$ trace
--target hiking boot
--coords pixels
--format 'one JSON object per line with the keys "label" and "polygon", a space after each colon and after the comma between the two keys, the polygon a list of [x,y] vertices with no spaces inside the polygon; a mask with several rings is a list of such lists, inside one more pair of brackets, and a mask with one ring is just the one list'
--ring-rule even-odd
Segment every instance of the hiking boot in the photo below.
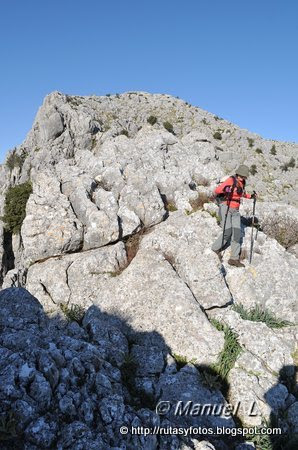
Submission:
{"label": "hiking boot", "polygon": [[228,263],[229,265],[237,267],[245,267],[245,265],[238,260],[230,259],[229,258]]}
{"label": "hiking boot", "polygon": [[222,254],[220,250],[216,251],[213,250],[214,252],[218,257],[221,262],[223,258],[222,255]]}

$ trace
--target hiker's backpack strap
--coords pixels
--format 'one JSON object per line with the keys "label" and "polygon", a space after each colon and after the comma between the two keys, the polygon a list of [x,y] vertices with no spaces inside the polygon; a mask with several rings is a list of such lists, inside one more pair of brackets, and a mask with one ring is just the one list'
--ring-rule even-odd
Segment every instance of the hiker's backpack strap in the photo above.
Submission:
{"label": "hiker's backpack strap", "polygon": [[235,177],[234,175],[230,177],[233,179],[232,191],[234,191],[237,186],[237,181],[236,176]]}

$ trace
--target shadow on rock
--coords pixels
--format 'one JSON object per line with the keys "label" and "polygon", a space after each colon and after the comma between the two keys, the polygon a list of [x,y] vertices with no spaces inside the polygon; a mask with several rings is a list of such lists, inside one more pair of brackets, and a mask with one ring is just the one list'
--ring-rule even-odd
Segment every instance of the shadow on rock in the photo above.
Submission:
{"label": "shadow on rock", "polygon": [[274,434],[263,437],[264,443],[274,450],[296,450],[298,447],[298,392],[297,377],[298,373],[297,366],[284,366],[280,371],[278,381],[264,396],[267,403],[271,407],[270,419],[267,427],[273,429],[278,428],[281,430],[281,434]]}
{"label": "shadow on rock", "polygon": [[[89,308],[86,313],[75,321],[68,321],[63,315],[47,316],[38,300],[23,288],[9,288],[0,292],[0,437],[1,449],[104,449],[218,449],[236,448],[238,440],[229,433],[223,434],[223,427],[230,430],[235,426],[233,412],[220,391],[227,392],[228,386],[213,369],[207,366],[195,366],[177,355],[173,355],[161,335],[156,332],[135,332],[123,317],[104,313],[96,305]],[[212,435],[217,430],[218,436]]]}

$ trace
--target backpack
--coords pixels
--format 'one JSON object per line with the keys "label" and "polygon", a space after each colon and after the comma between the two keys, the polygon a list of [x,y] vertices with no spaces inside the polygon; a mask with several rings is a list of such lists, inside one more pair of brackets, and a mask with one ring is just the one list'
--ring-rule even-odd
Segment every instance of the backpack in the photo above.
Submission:
{"label": "backpack", "polygon": [[[218,205],[216,206],[220,206],[223,202],[227,200],[228,194],[222,193],[220,194],[215,194],[214,197],[214,202]],[[223,180],[222,181],[221,179],[219,183],[216,184],[220,184],[225,181],[227,180],[225,179],[232,178],[233,180],[233,184],[232,186],[233,192],[237,185],[237,181],[235,176],[230,176]],[[244,185],[245,187],[245,183],[244,181]]]}

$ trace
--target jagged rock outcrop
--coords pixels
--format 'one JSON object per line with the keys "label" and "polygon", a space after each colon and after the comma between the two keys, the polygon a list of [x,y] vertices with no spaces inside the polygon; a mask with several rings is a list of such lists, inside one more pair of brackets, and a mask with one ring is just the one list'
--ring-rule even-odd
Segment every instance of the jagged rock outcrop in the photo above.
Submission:
{"label": "jagged rock outcrop", "polygon": [[[112,438],[116,425],[127,416],[135,424],[175,423],[172,411],[164,417],[157,416],[151,403],[147,409],[131,408],[132,387],[130,378],[124,387],[125,354],[137,360],[138,366],[134,374],[133,389],[151,397],[155,407],[158,400],[177,402],[179,396],[197,401],[242,403],[236,417],[227,422],[230,427],[240,418],[246,425],[260,425],[282,412],[290,418],[281,422],[286,432],[292,432],[297,425],[297,391],[292,387],[297,360],[297,290],[298,269],[296,253],[298,231],[296,145],[265,140],[171,96],[130,93],[108,97],[72,97],[55,92],[47,96],[24,143],[8,155],[5,166],[0,166],[0,217],[4,215],[6,194],[12,186],[31,180],[33,191],[27,202],[25,218],[19,236],[6,231],[0,219],[1,288],[25,287],[36,299],[21,291],[2,291],[4,326],[0,331],[3,359],[2,392],[6,412],[11,408],[20,415],[19,430],[29,447],[49,448],[54,441],[61,448],[80,448],[80,444],[96,448],[121,448],[121,437]],[[217,208],[208,198],[219,178],[233,172],[238,165],[245,163],[252,169],[247,189],[259,192],[256,213],[262,228],[255,235],[252,265],[248,264],[252,229],[248,226],[252,208],[252,201],[246,200],[241,204],[244,269],[228,267],[229,250],[225,251],[223,265],[209,247],[221,231],[217,223]],[[217,371],[227,350],[227,328],[242,348],[231,364],[224,389],[217,386],[209,395],[203,381],[206,368]],[[170,438],[151,436],[129,436],[123,445],[129,448],[183,448],[191,444],[174,436]],[[274,315],[275,320],[288,326],[277,331],[270,328],[263,316],[262,323],[242,319],[235,305],[246,310],[257,307]],[[73,307],[87,310],[81,327],[75,322],[69,325],[45,317]],[[185,426],[216,425],[215,417],[183,418],[176,423]],[[30,318],[23,321],[8,303],[8,298],[17,305],[27,304]],[[226,444],[221,440],[205,444],[192,441],[199,448],[226,448]],[[80,378],[89,371],[92,376],[92,394]],[[247,404],[257,399],[258,416],[248,414]],[[180,368],[172,357],[192,364]],[[32,355],[27,352],[25,343],[31,341]],[[99,398],[101,405],[94,416],[95,403]],[[217,328],[212,318],[220,321],[224,328]],[[102,363],[94,363],[95,353]],[[100,423],[95,426],[95,417],[100,417]]]}
{"label": "jagged rock outcrop", "polygon": [[[219,391],[206,388],[199,379],[197,370],[191,364],[178,372],[173,358],[167,358],[168,352],[163,344],[163,337],[155,331],[139,333],[144,335],[143,343],[132,346],[131,354],[135,365],[130,366],[127,359],[130,338],[134,330],[121,318],[103,313],[98,308],[92,307],[86,313],[81,327],[76,321],[70,323],[58,317],[47,317],[37,299],[21,288],[12,288],[0,291],[0,355],[0,400],[2,405],[0,416],[2,426],[0,432],[1,448],[6,449],[13,443],[14,448],[56,448],[61,449],[78,448],[146,448],[155,449],[178,448],[183,441],[184,449],[192,448],[190,438],[180,439],[176,436],[134,435],[130,432],[119,433],[120,427],[161,427],[178,426],[174,422],[152,411],[147,407],[139,408],[135,402],[142,398],[149,381],[153,387],[152,398],[162,395],[171,400],[179,393],[182,400],[187,398],[190,384],[194,393],[194,401],[226,405],[226,401]],[[201,426],[234,426],[233,420],[224,416],[210,417],[192,417],[190,422],[186,420],[182,422],[196,427]],[[132,391],[132,382],[136,384]],[[227,448],[223,443],[221,448]]]}

